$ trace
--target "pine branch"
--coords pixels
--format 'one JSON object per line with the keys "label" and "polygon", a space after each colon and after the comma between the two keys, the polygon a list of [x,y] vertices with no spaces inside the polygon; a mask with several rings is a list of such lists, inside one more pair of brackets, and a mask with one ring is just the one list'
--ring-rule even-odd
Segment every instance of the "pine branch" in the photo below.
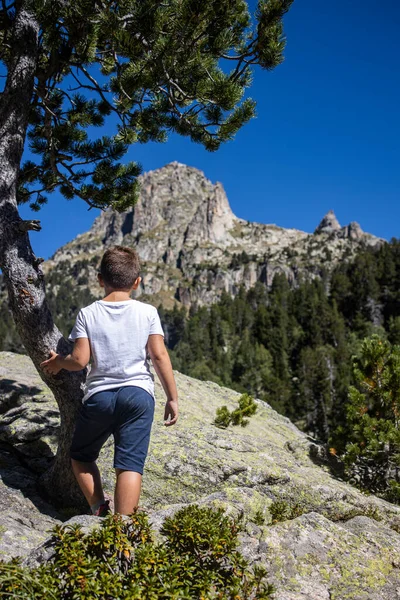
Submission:
{"label": "pine branch", "polygon": [[85,89],[98,93],[104,103],[109,107],[110,111],[114,112],[118,117],[124,125],[124,121],[120,113],[112,103],[108,100],[104,94],[105,91],[109,92],[109,90],[104,90],[92,76],[88,73],[84,67],[80,66],[79,68],[84,74],[92,83],[91,86],[82,83],[75,74],[71,70],[71,74],[77,83],[79,85],[75,88],[69,88],[69,91],[73,91]]}
{"label": "pine branch", "polygon": [[[281,61],[284,42],[282,35],[281,19],[292,0],[259,0],[257,27],[251,27],[246,4],[239,0],[199,2],[176,0],[155,4],[153,0],[128,0],[122,5],[101,0],[54,0],[49,10],[39,5],[37,17],[40,23],[38,64],[35,91],[33,95],[29,136],[32,152],[40,159],[35,168],[20,169],[20,199],[25,202],[36,194],[35,208],[45,201],[45,195],[58,187],[67,198],[77,195],[92,207],[117,206],[121,209],[134,199],[137,166],[131,165],[126,171],[120,162],[132,142],[165,141],[170,131],[185,136],[213,151],[237,132],[254,114],[254,103],[242,99],[251,82],[251,70],[256,63],[269,70]],[[109,113],[118,117],[113,137],[89,141],[89,127],[100,127]],[[218,63],[225,60],[233,61],[233,70],[227,75]],[[0,49],[7,42],[0,22]],[[0,9],[6,5],[6,0],[0,0]],[[96,69],[100,69],[104,84]]]}

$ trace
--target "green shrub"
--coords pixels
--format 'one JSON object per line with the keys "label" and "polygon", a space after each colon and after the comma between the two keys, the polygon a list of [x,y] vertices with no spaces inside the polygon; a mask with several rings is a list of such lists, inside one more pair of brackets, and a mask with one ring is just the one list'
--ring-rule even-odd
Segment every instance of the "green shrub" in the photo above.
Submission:
{"label": "green shrub", "polygon": [[174,517],[166,519],[161,530],[165,541],[155,542],[146,514],[139,512],[124,520],[120,515],[109,515],[102,522],[101,527],[93,529],[89,534],[85,535],[78,524],[67,527],[57,526],[54,531],[55,555],[53,560],[37,568],[30,570],[23,568],[15,558],[9,563],[0,562],[0,597],[27,600],[115,600],[155,600],[159,599],[180,600],[249,600],[270,598],[274,588],[265,581],[265,570],[259,566],[250,567],[238,550],[238,524],[219,510],[189,506],[176,513]]}
{"label": "green shrub", "polygon": [[235,426],[240,425],[244,427],[248,424],[249,420],[244,418],[245,417],[254,415],[257,410],[257,405],[254,399],[247,394],[243,394],[238,401],[239,407],[233,411],[231,413],[225,405],[217,409],[214,424],[221,428],[226,428],[231,424]]}
{"label": "green shrub", "polygon": [[275,500],[268,508],[272,518],[272,524],[282,521],[289,520],[296,518],[304,513],[304,507],[297,503],[291,504],[284,500]]}
{"label": "green shrub", "polygon": [[365,506],[367,507],[360,506],[359,508],[355,507],[348,509],[343,510],[327,511],[322,512],[323,516],[334,522],[340,521],[345,522],[358,516],[364,516],[368,517],[377,521],[382,521],[383,519],[381,514],[377,508],[372,506]]}
{"label": "green shrub", "polygon": [[388,487],[386,491],[385,492],[385,499],[395,504],[399,504],[400,506],[400,483],[396,481],[392,480],[391,479],[388,483]]}
{"label": "green shrub", "polygon": [[265,524],[265,516],[262,510],[258,509],[251,520],[257,525],[261,526]]}
{"label": "green shrub", "polygon": [[226,405],[223,406],[217,409],[216,413],[216,417],[214,421],[215,425],[221,428],[227,428],[231,422],[231,414]]}

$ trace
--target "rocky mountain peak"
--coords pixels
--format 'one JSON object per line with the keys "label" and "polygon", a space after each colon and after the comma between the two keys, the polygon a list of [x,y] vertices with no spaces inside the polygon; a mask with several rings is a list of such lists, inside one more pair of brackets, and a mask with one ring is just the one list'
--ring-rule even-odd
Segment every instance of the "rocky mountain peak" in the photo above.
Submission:
{"label": "rocky mountain peak", "polygon": [[[58,264],[68,261],[72,267],[75,262],[99,260],[106,246],[121,244],[135,248],[139,254],[143,268],[143,281],[137,295],[170,308],[177,301],[188,307],[194,304],[207,305],[217,301],[224,291],[234,296],[243,284],[248,290],[258,281],[269,287],[276,273],[283,273],[293,284],[299,276],[318,277],[322,268],[331,268],[344,257],[354,256],[360,244],[374,246],[381,244],[382,240],[362,231],[359,225],[353,222],[344,227],[340,226],[333,211],[328,212],[315,231],[319,236],[295,229],[286,229],[275,225],[246,221],[233,215],[222,184],[212,182],[198,169],[174,161],[163,167],[144,174],[140,177],[141,189],[137,205],[120,214],[107,210],[96,219],[91,229],[57,251],[52,260],[47,262],[46,269],[58,268]],[[81,276],[87,279],[93,295],[98,294],[97,280],[89,268]]]}
{"label": "rocky mountain peak", "polygon": [[347,239],[357,241],[361,240],[365,235],[359,224],[354,221],[350,222],[349,225],[341,227],[333,210],[330,210],[324,217],[313,233],[317,235],[323,233],[330,234],[335,233],[338,238]]}
{"label": "rocky mountain peak", "polygon": [[236,219],[230,208],[223,186],[219,183],[214,184],[205,177],[204,173],[197,169],[177,162],[172,162],[161,168],[147,173],[140,177],[141,191],[137,204],[126,213],[116,214],[109,210],[100,215],[92,227],[92,231],[103,234],[105,244],[120,243],[125,236],[131,236],[140,247],[142,238],[151,232],[159,239],[164,241],[166,247],[173,247],[179,252],[183,245],[203,241],[224,243],[229,237],[227,232],[233,227]]}
{"label": "rocky mountain peak", "polygon": [[357,222],[353,221],[347,226],[343,228],[342,229],[344,233],[345,237],[346,237],[353,240],[359,240],[363,237],[364,233],[360,226]]}
{"label": "rocky mountain peak", "polygon": [[338,231],[342,228],[339,223],[333,210],[329,210],[327,214],[325,215],[320,223],[314,232],[315,234],[324,233],[330,233],[334,231]]}

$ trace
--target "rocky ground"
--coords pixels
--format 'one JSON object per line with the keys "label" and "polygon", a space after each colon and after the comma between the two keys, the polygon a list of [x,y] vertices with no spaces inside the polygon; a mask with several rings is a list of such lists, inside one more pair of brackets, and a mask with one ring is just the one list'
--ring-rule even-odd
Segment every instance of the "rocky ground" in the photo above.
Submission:
{"label": "rocky ground", "polygon": [[[225,404],[232,410],[237,404],[238,393],[209,382],[201,382],[176,373],[181,402],[181,416],[176,428],[163,427],[163,393],[157,383],[157,406],[150,450],[145,473],[142,506],[150,511],[153,524],[158,527],[166,515],[191,502],[224,507],[229,514],[244,517],[245,529],[241,535],[241,549],[251,562],[263,562],[268,569],[270,582],[276,586],[275,600],[394,600],[400,597],[400,508],[373,496],[367,496],[335,477],[323,462],[321,449],[288,420],[260,401],[257,413],[246,428],[219,429],[212,425],[217,407]],[[41,499],[37,491],[36,479],[52,458],[57,442],[58,416],[54,401],[27,357],[0,352],[0,550],[2,559],[20,555],[33,565],[44,550],[33,550],[45,540],[52,525],[71,516],[59,514]],[[112,466],[112,442],[104,448],[99,462],[107,492],[111,494],[114,481]],[[86,525],[98,522],[95,517],[86,517]]]}

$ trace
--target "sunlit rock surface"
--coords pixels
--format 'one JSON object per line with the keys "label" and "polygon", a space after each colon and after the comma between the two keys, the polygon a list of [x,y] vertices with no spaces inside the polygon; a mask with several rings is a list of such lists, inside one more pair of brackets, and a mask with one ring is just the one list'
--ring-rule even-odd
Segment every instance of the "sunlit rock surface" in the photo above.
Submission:
{"label": "sunlit rock surface", "polygon": [[[394,600],[400,597],[400,520],[400,508],[373,496],[367,496],[331,475],[327,467],[319,465],[309,457],[320,455],[320,448],[289,421],[261,402],[246,428],[217,429],[213,424],[216,409],[225,404],[232,410],[237,405],[238,393],[176,373],[181,405],[180,419],[176,427],[168,428],[163,425],[163,393],[158,382],[156,386],[156,412],[149,455],[145,469],[142,506],[150,511],[152,523],[159,528],[163,519],[185,504],[195,502],[205,505],[222,506],[231,515],[244,518],[244,530],[240,537],[241,549],[251,562],[263,562],[269,570],[269,580],[276,585],[276,600]],[[49,462],[57,444],[57,408],[28,358],[10,353],[0,353],[0,509],[0,549],[2,557],[25,556],[48,537],[51,526],[68,515],[59,515],[41,500],[36,490],[36,478]],[[107,493],[111,494],[114,483],[112,464],[112,439],[102,451],[99,462]],[[283,500],[298,516],[273,523],[270,508],[274,502]],[[32,554],[32,565],[42,553]]]}

